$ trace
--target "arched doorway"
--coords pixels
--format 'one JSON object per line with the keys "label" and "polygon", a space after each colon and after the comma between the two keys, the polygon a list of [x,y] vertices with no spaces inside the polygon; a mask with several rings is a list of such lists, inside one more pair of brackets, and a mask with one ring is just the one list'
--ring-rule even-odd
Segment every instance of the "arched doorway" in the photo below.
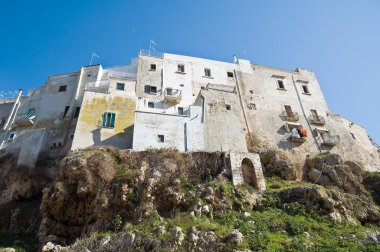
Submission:
{"label": "arched doorway", "polygon": [[252,162],[249,158],[244,158],[242,161],[241,166],[242,174],[244,183],[248,184],[256,188],[257,188],[257,184],[255,171],[254,166]]}

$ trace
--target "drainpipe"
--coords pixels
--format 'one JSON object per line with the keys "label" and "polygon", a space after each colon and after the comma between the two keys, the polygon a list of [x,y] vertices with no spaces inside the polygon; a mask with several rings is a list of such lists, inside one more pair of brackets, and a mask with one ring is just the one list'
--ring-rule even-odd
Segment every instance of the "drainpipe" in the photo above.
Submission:
{"label": "drainpipe", "polygon": [[17,96],[17,97],[13,106],[10,114],[9,115],[7,120],[3,127],[3,131],[6,131],[11,121],[14,116],[15,112],[17,108],[23,91],[22,89],[19,89]]}
{"label": "drainpipe", "polygon": [[[234,72],[236,83],[237,91],[239,99],[240,104],[242,109],[243,114],[247,129],[252,146],[253,148],[254,144],[254,141],[253,141],[251,133],[248,122],[246,115],[245,109],[243,103],[243,101],[241,96],[240,87],[240,83],[235,69]],[[238,65],[238,59],[237,61],[236,56],[234,56],[234,60]]]}
{"label": "drainpipe", "polygon": [[306,120],[308,126],[310,130],[310,133],[313,137],[318,148],[319,152],[322,152],[321,148],[314,134],[313,133],[312,128],[307,117],[300,95],[296,86],[295,79],[294,81],[294,77],[292,74],[292,79],[293,85],[297,95],[299,103],[300,103],[301,109],[304,116]]}

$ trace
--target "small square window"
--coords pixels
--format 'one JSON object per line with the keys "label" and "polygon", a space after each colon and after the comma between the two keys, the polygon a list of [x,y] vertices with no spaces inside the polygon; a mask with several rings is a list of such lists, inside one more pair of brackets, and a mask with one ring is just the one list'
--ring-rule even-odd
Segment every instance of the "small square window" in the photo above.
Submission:
{"label": "small square window", "polygon": [[211,77],[211,69],[205,68],[204,71],[206,77]]}
{"label": "small square window", "polygon": [[231,110],[231,105],[226,104],[225,106],[227,110]]}
{"label": "small square window", "polygon": [[150,108],[154,108],[154,102],[148,102],[148,107]]}
{"label": "small square window", "polygon": [[166,95],[171,96],[173,95],[173,89],[171,88],[167,88],[166,91]]}
{"label": "small square window", "polygon": [[279,90],[280,89],[285,89],[284,82],[281,80],[277,80]]}
{"label": "small square window", "polygon": [[15,133],[10,133],[9,137],[8,138],[9,141],[12,141],[15,137]]}
{"label": "small square window", "polygon": [[164,135],[158,135],[158,142],[160,143],[164,143]]}
{"label": "small square window", "polygon": [[302,85],[303,92],[306,94],[310,94],[309,90],[307,85]]}
{"label": "small square window", "polygon": [[150,64],[150,69],[151,71],[155,71],[156,69],[156,64]]}
{"label": "small square window", "polygon": [[185,66],[182,64],[178,64],[177,71],[178,72],[184,73],[185,71]]}
{"label": "small square window", "polygon": [[182,107],[178,107],[178,115],[184,115],[184,108]]}
{"label": "small square window", "polygon": [[59,92],[65,92],[67,90],[67,86],[65,85],[63,85],[59,87]]}
{"label": "small square window", "polygon": [[125,88],[125,84],[123,83],[117,83],[117,90],[119,90],[123,91]]}
{"label": "small square window", "polygon": [[234,77],[234,76],[233,72],[227,72],[227,76],[230,77]]}
{"label": "small square window", "polygon": [[88,76],[86,77],[91,77],[93,75],[90,73],[86,75]]}
{"label": "small square window", "polygon": [[180,84],[180,87],[184,87],[184,84]]}
{"label": "small square window", "polygon": [[145,93],[152,94],[156,94],[157,92],[157,87],[153,86],[146,85],[145,88]]}

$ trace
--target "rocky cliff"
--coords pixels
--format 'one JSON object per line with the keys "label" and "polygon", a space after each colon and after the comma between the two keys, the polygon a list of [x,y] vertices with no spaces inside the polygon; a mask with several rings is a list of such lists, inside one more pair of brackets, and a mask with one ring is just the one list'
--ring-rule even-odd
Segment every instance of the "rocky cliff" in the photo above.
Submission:
{"label": "rocky cliff", "polygon": [[235,186],[231,185],[229,172],[225,168],[225,153],[180,153],[174,150],[151,150],[143,152],[129,152],[108,148],[98,148],[73,152],[61,159],[40,161],[35,169],[16,167],[11,156],[1,157],[0,206],[0,247],[13,247],[23,251],[189,251],[337,251],[379,251],[380,231],[379,189],[380,175],[375,173],[365,173],[354,163],[346,162],[336,155],[325,154],[307,158],[303,167],[294,167],[290,161],[273,151],[262,151],[260,155],[268,190],[261,194],[250,185]]}

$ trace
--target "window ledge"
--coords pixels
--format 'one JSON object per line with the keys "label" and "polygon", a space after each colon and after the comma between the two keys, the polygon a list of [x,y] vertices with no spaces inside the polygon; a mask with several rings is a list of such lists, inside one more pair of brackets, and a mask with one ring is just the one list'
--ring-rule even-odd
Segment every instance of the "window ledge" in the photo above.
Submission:
{"label": "window ledge", "polygon": [[286,91],[288,90],[284,88],[277,88],[277,90]]}
{"label": "window ledge", "polygon": [[214,77],[210,76],[202,76],[203,78],[214,79]]}
{"label": "window ledge", "polygon": [[308,95],[309,95],[310,97],[311,93],[304,93],[304,92],[301,94]]}
{"label": "window ledge", "polygon": [[108,127],[102,126],[103,129],[114,129],[116,127]]}
{"label": "window ledge", "polygon": [[147,71],[156,71],[156,69],[150,69]]}
{"label": "window ledge", "polygon": [[175,71],[177,72],[174,73],[181,74],[186,74],[186,72]]}

